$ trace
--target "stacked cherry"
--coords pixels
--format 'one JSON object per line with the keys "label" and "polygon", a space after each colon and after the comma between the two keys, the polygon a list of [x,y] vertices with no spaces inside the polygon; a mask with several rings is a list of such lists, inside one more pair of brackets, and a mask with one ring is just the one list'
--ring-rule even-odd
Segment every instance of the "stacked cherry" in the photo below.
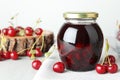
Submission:
{"label": "stacked cherry", "polygon": [[0,30],[0,33],[4,33],[2,34],[12,37],[18,36],[22,36],[26,35],[27,36],[31,36],[35,33],[37,35],[42,35],[40,34],[44,31],[40,28],[36,28],[35,30],[31,29],[33,28],[29,26],[25,28],[24,28],[20,26],[18,26],[14,28],[13,26],[9,26],[8,28],[2,28],[4,29]]}
{"label": "stacked cherry", "polygon": [[112,55],[108,55],[107,57],[106,55],[104,62],[101,64],[97,64],[96,66],[96,70],[99,74],[103,74],[108,72],[111,73],[116,73],[118,70],[118,65],[115,63],[116,61],[115,57]]}
{"label": "stacked cherry", "polygon": [[95,70],[96,68],[96,72],[100,74],[103,74],[108,72],[111,73],[116,73],[118,70],[118,65],[116,64],[116,60],[114,56],[112,55],[108,55],[109,45],[107,38],[106,41],[106,47],[105,51],[106,49],[106,54],[105,58],[104,58],[102,63],[101,64],[97,64]]}

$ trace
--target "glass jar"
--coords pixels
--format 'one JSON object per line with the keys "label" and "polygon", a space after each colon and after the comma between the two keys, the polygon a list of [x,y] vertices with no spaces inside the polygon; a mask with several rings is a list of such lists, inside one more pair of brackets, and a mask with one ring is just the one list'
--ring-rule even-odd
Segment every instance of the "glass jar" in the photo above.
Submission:
{"label": "glass jar", "polygon": [[59,54],[61,59],[64,63],[67,69],[75,71],[85,71],[92,70],[96,67],[95,66],[99,60],[101,56],[103,44],[103,34],[99,26],[96,22],[96,18],[98,17],[98,13],[92,12],[67,12],[63,14],[66,21],[63,25],[58,33],[57,38],[57,43]]}

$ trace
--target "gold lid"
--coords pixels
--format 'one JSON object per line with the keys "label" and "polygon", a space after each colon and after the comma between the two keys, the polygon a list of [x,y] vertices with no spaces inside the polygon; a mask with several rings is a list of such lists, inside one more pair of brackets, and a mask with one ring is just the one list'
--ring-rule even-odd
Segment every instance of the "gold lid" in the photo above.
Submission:
{"label": "gold lid", "polygon": [[85,18],[92,18],[96,19],[98,17],[98,13],[94,12],[67,12],[63,14],[64,18],[67,18],[65,19],[70,18],[74,18],[78,19]]}

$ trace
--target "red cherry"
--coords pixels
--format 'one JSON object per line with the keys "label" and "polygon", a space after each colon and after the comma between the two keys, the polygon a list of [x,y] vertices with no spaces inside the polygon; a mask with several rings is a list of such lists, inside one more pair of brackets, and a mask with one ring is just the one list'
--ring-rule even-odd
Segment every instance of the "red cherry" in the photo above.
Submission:
{"label": "red cherry", "polygon": [[103,62],[108,62],[108,58],[110,61],[110,63],[115,63],[116,60],[114,56],[112,55],[107,55],[109,56],[105,57],[105,61]]}
{"label": "red cherry", "polygon": [[8,29],[8,34],[11,38],[12,37],[16,36],[16,30],[14,29]]}
{"label": "red cherry", "polygon": [[5,52],[1,55],[3,55],[3,58],[8,59],[10,59],[10,52],[8,51],[6,52]]}
{"label": "red cherry", "polygon": [[106,73],[107,71],[105,66],[100,64],[97,64],[95,69],[97,73],[102,74]]}
{"label": "red cherry", "polygon": [[16,60],[18,59],[18,55],[16,51],[12,51],[10,54],[11,59]]}
{"label": "red cherry", "polygon": [[32,63],[32,67],[37,70],[39,69],[42,63],[40,60],[34,60]]}
{"label": "red cherry", "polygon": [[6,35],[8,34],[8,29],[7,28],[3,28],[2,31],[3,34]]}
{"label": "red cherry", "polygon": [[55,72],[62,73],[63,73],[65,69],[65,66],[63,62],[57,62],[53,65],[53,69]]}
{"label": "red cherry", "polygon": [[117,64],[114,63],[114,64],[109,65],[107,71],[110,73],[116,73],[118,71],[118,67]]}
{"label": "red cherry", "polygon": [[27,50],[26,53],[27,56],[30,57],[31,57],[32,53],[31,55],[30,50]]}
{"label": "red cherry", "polygon": [[41,57],[43,54],[39,48],[36,48],[36,51],[35,56],[37,57]]}
{"label": "red cherry", "polygon": [[41,35],[43,31],[42,28],[36,28],[35,31],[36,36],[37,35]]}
{"label": "red cherry", "polygon": [[33,29],[31,27],[27,27],[26,29],[25,27],[25,32],[26,36],[32,36],[33,32]]}
{"label": "red cherry", "polygon": [[32,27],[28,26],[28,27],[25,28],[28,29],[29,29],[33,31]]}

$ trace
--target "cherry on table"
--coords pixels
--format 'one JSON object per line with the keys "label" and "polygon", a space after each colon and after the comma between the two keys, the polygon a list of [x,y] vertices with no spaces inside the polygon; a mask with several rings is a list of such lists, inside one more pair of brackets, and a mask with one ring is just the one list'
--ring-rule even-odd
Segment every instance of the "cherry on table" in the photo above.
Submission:
{"label": "cherry on table", "polygon": [[115,57],[113,55],[109,55],[105,57],[105,61],[103,62],[108,62],[108,58],[110,61],[110,63],[115,63],[116,61]]}
{"label": "cherry on table", "polygon": [[32,53],[31,55],[30,50],[27,50],[26,53],[27,56],[30,57],[31,57]]}
{"label": "cherry on table", "polygon": [[3,58],[8,59],[10,59],[10,52],[8,50],[7,52],[3,52],[2,54]]}
{"label": "cherry on table", "polygon": [[37,57],[41,57],[43,54],[41,50],[39,49],[41,48],[36,48],[36,51],[35,56]]}
{"label": "cherry on table", "polygon": [[18,55],[16,51],[12,51],[10,54],[11,59],[16,60],[18,59]]}
{"label": "cherry on table", "polygon": [[117,64],[114,63],[114,64],[109,65],[107,71],[110,73],[116,73],[118,71],[118,67]]}
{"label": "cherry on table", "polygon": [[106,67],[106,66],[99,64],[97,64],[95,69],[97,73],[102,74],[106,73],[107,72]]}
{"label": "cherry on table", "polygon": [[56,62],[53,66],[53,71],[60,73],[63,73],[65,69],[65,66],[63,62]]}
{"label": "cherry on table", "polygon": [[37,70],[39,69],[42,63],[40,60],[34,60],[32,63],[32,67]]}

